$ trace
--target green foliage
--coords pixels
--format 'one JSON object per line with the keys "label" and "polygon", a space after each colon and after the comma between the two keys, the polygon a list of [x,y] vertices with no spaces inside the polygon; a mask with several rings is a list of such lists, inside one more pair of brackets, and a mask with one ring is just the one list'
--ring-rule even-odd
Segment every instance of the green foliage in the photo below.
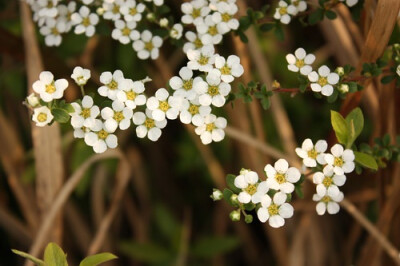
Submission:
{"label": "green foliage", "polygon": [[400,162],[400,136],[397,136],[396,141],[393,145],[392,140],[389,134],[387,134],[381,138],[375,138],[373,147],[369,145],[364,143],[360,145],[359,150],[361,152],[368,154],[374,158],[379,168],[384,168],[387,166],[387,162],[394,161]]}
{"label": "green foliage", "polygon": [[117,258],[116,256],[110,253],[100,253],[88,257],[83,260],[82,261],[79,265],[82,266],[96,266],[100,264]]}
{"label": "green foliage", "polygon": [[210,236],[208,237],[204,237],[195,242],[190,252],[193,256],[203,258],[211,258],[218,255],[225,253],[234,249],[238,247],[240,243],[237,237],[231,236],[226,236],[222,237],[216,236]]}
{"label": "green foliage", "polygon": [[331,123],[333,128],[335,132],[336,137],[339,143],[344,144],[348,143],[347,142],[347,137],[349,129],[348,130],[346,121],[341,114],[337,112],[332,110],[331,113]]}
{"label": "green foliage", "polygon": [[364,118],[362,112],[360,108],[356,108],[350,112],[348,116],[345,118],[339,113],[332,110],[331,113],[331,123],[333,128],[335,132],[336,137],[339,143],[343,144],[346,148],[350,148],[362,131],[364,126]]}
{"label": "green foliage", "polygon": [[361,165],[361,166],[372,169],[373,170],[378,170],[378,165],[376,161],[373,156],[370,155],[365,153],[354,151],[355,157],[355,161]]}
{"label": "green foliage", "polygon": [[362,75],[364,75],[366,77],[374,77],[379,76],[382,72],[381,65],[377,63],[364,63],[362,69]]}
{"label": "green foliage", "polygon": [[236,177],[235,175],[229,174],[226,177],[226,182],[228,187],[235,193],[239,193],[240,192],[240,188],[239,190],[234,184],[234,181]]}
{"label": "green foliage", "polygon": [[121,252],[134,259],[142,262],[151,263],[165,263],[171,260],[172,256],[168,249],[160,245],[153,243],[141,243],[133,241],[124,241],[120,243],[120,248]]}
{"label": "green foliage", "polygon": [[309,15],[308,19],[308,23],[312,25],[314,25],[319,22],[323,20],[324,16],[324,9],[320,8],[319,8],[314,11],[314,12]]}
{"label": "green foliage", "polygon": [[44,256],[44,261],[46,266],[67,266],[68,264],[66,259],[66,255],[63,251],[57,244],[53,243],[49,243],[45,249]]}
{"label": "green foliage", "polygon": [[273,92],[268,90],[267,89],[265,84],[262,86],[261,86],[260,90],[255,92],[254,95],[257,99],[259,99],[262,106],[264,110],[265,110],[269,109],[270,105],[270,98],[273,94]]}
{"label": "green foliage", "polygon": [[36,265],[41,266],[45,266],[45,264],[43,260],[36,258],[27,253],[23,252],[18,250],[12,249],[12,252],[18,255],[31,261]]}

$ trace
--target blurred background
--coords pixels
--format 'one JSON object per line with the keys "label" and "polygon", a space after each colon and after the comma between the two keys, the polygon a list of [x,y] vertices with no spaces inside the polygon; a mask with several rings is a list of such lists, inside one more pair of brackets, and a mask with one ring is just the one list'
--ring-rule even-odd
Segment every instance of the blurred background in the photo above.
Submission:
{"label": "blurred background", "polygon": [[[242,221],[234,223],[229,219],[230,207],[224,202],[213,202],[210,196],[214,187],[224,188],[226,173],[238,174],[241,168],[250,168],[262,175],[264,166],[276,160],[254,147],[228,134],[224,141],[203,146],[191,127],[186,127],[177,121],[169,121],[157,143],[137,138],[133,127],[119,134],[118,156],[123,160],[104,158],[93,160],[94,152],[82,140],[74,139],[70,125],[53,126],[49,129],[39,130],[31,124],[29,111],[22,103],[41,69],[50,71],[58,78],[68,78],[70,85],[64,96],[70,102],[81,96],[70,77],[73,68],[78,65],[91,69],[93,78],[86,88],[91,92],[97,92],[99,73],[122,69],[125,77],[139,80],[149,76],[154,80],[146,85],[146,94],[151,96],[157,88],[165,87],[169,78],[177,74],[180,68],[186,64],[186,58],[181,49],[168,42],[164,43],[158,60],[140,61],[130,45],[122,45],[110,37],[112,27],[103,20],[97,27],[97,36],[89,38],[71,33],[64,36],[61,47],[48,48],[29,16],[27,6],[19,1],[3,0],[0,4],[0,206],[0,265],[23,265],[23,260],[11,252],[11,248],[28,252],[62,185],[76,173],[84,175],[63,207],[62,212],[51,224],[51,235],[45,242],[55,241],[65,250],[71,265],[77,265],[86,254],[107,251],[115,254],[120,258],[106,265],[395,265],[373,238],[344,210],[333,216],[327,215],[320,217],[315,213],[315,204],[311,199],[314,189],[313,185],[304,182],[304,198],[293,197],[295,215],[280,229],[274,229],[255,220],[251,225]],[[285,38],[282,42],[271,33],[262,33],[251,28],[246,33],[250,41],[246,44],[233,34],[225,36],[224,43],[217,48],[222,55],[237,54],[241,59],[246,73],[231,87],[236,91],[238,82],[258,81],[270,87],[273,80],[278,80],[283,87],[292,88],[298,85],[297,77],[287,70],[285,55],[300,47],[316,55],[315,67],[323,63],[333,68],[340,65],[350,64],[356,67],[366,58],[363,50],[374,19],[374,12],[383,1],[365,0],[364,9],[352,13],[343,4],[336,7],[338,18],[305,28],[297,19],[284,29]],[[295,147],[306,138],[336,141],[330,125],[330,110],[341,110],[343,100],[328,104],[326,99],[318,99],[311,94],[292,95],[283,93],[273,97],[271,109],[264,111],[257,100],[246,105],[240,98],[217,111],[228,119],[228,125],[234,130],[242,132],[270,145],[293,157]],[[400,247],[400,177],[398,164],[391,163],[382,171],[350,175],[344,189],[345,195],[396,247]],[[373,144],[373,138],[389,133],[392,143],[399,131],[399,92],[393,84],[385,85],[371,81],[361,99],[353,97],[354,102],[345,102],[348,109],[361,105],[367,121],[359,141]],[[244,15],[248,6],[257,11],[266,4],[276,5],[275,1],[238,1],[240,15]],[[181,0],[166,1],[175,19],[179,20]],[[370,43],[368,48],[382,54],[386,43]],[[39,151],[34,149],[32,137],[41,139]],[[395,33],[390,42],[400,41]],[[397,21],[393,32],[399,33]],[[37,40],[39,50],[34,49]]]}

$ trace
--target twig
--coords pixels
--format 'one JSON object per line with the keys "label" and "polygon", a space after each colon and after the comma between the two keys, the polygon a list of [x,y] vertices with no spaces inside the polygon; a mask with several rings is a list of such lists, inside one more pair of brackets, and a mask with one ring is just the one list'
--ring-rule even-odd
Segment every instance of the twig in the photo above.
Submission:
{"label": "twig", "polygon": [[[38,231],[32,246],[31,247],[29,253],[30,254],[35,257],[39,256],[39,253],[45,244],[47,237],[50,232],[52,225],[54,221],[57,216],[61,211],[68,198],[82,179],[87,169],[96,162],[106,159],[117,158],[121,158],[122,154],[119,150],[109,150],[102,154],[98,154],[94,155],[87,160],[77,169],[73,175],[69,177],[51,206],[49,211],[46,216]],[[26,263],[25,265],[30,265]]]}

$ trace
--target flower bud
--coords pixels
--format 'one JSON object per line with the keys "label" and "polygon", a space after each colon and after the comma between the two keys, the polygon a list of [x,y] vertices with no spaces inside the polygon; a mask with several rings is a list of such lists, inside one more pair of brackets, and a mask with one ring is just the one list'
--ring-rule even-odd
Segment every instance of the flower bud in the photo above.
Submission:
{"label": "flower bud", "polygon": [[253,219],[253,216],[251,215],[246,215],[245,218],[245,222],[248,223],[252,223]]}
{"label": "flower bud", "polygon": [[248,173],[250,170],[248,169],[242,168],[240,171],[240,175],[244,175]]}
{"label": "flower bud", "polygon": [[153,13],[148,13],[146,17],[149,21],[154,21],[155,19],[155,14]]}
{"label": "flower bud", "polygon": [[400,65],[398,65],[396,71],[397,75],[400,76]]}
{"label": "flower bud", "polygon": [[349,88],[348,84],[341,84],[339,87],[339,91],[342,93],[346,93],[349,92]]}
{"label": "flower bud", "polygon": [[161,18],[159,22],[160,27],[167,27],[168,25],[168,19],[166,18]]}
{"label": "flower bud", "polygon": [[397,43],[392,46],[396,49],[400,49],[400,44],[398,43]]}
{"label": "flower bud", "polygon": [[214,201],[218,201],[222,199],[223,197],[223,193],[218,189],[213,189],[213,193],[212,193],[211,197]]}
{"label": "flower bud", "polygon": [[343,76],[345,73],[344,68],[342,67],[337,67],[335,71],[339,76]]}
{"label": "flower bud", "polygon": [[26,99],[27,104],[31,107],[34,108],[38,106],[39,106],[39,98],[33,93],[31,93]]}
{"label": "flower bud", "polygon": [[237,194],[233,194],[230,199],[232,204],[236,206],[239,206],[238,196]]}
{"label": "flower bud", "polygon": [[100,16],[102,16],[103,15],[105,11],[104,8],[100,7],[98,9],[97,7],[96,13]]}
{"label": "flower bud", "polygon": [[239,210],[235,210],[231,212],[230,215],[229,214],[231,220],[234,221],[239,221],[240,219],[240,212]]}

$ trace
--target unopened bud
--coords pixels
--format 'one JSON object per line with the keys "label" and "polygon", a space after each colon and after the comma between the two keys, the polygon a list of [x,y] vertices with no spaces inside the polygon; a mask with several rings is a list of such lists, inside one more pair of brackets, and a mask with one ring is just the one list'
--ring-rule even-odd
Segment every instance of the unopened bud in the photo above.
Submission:
{"label": "unopened bud", "polygon": [[339,87],[339,91],[342,93],[346,93],[349,92],[349,85],[347,84],[341,84]]}
{"label": "unopened bud", "polygon": [[272,87],[275,88],[280,88],[281,87],[280,83],[276,80],[274,80],[272,84]]}
{"label": "unopened bud", "polygon": [[31,93],[26,99],[27,104],[31,107],[34,108],[38,106],[39,106],[39,98],[33,93]]}
{"label": "unopened bud", "polygon": [[239,221],[240,219],[240,212],[239,210],[235,210],[231,212],[230,215],[229,214],[231,220],[234,221]]}
{"label": "unopened bud", "polygon": [[238,196],[237,194],[233,194],[230,198],[232,204],[236,206],[237,205],[238,206],[239,205]]}
{"label": "unopened bud", "polygon": [[97,7],[96,13],[100,16],[102,16],[103,15],[105,11],[104,8],[100,7],[98,9]]}
{"label": "unopened bud", "polygon": [[211,197],[214,201],[218,201],[222,199],[223,197],[223,193],[218,189],[213,189],[213,193],[212,193]]}
{"label": "unopened bud", "polygon": [[339,76],[343,76],[345,73],[344,68],[342,67],[337,67],[335,71]]}
{"label": "unopened bud", "polygon": [[154,21],[155,19],[155,14],[153,13],[148,13],[146,17],[149,21]]}
{"label": "unopened bud", "polygon": [[167,27],[168,25],[168,19],[166,18],[162,18],[161,20],[160,18],[159,25],[162,27]]}

